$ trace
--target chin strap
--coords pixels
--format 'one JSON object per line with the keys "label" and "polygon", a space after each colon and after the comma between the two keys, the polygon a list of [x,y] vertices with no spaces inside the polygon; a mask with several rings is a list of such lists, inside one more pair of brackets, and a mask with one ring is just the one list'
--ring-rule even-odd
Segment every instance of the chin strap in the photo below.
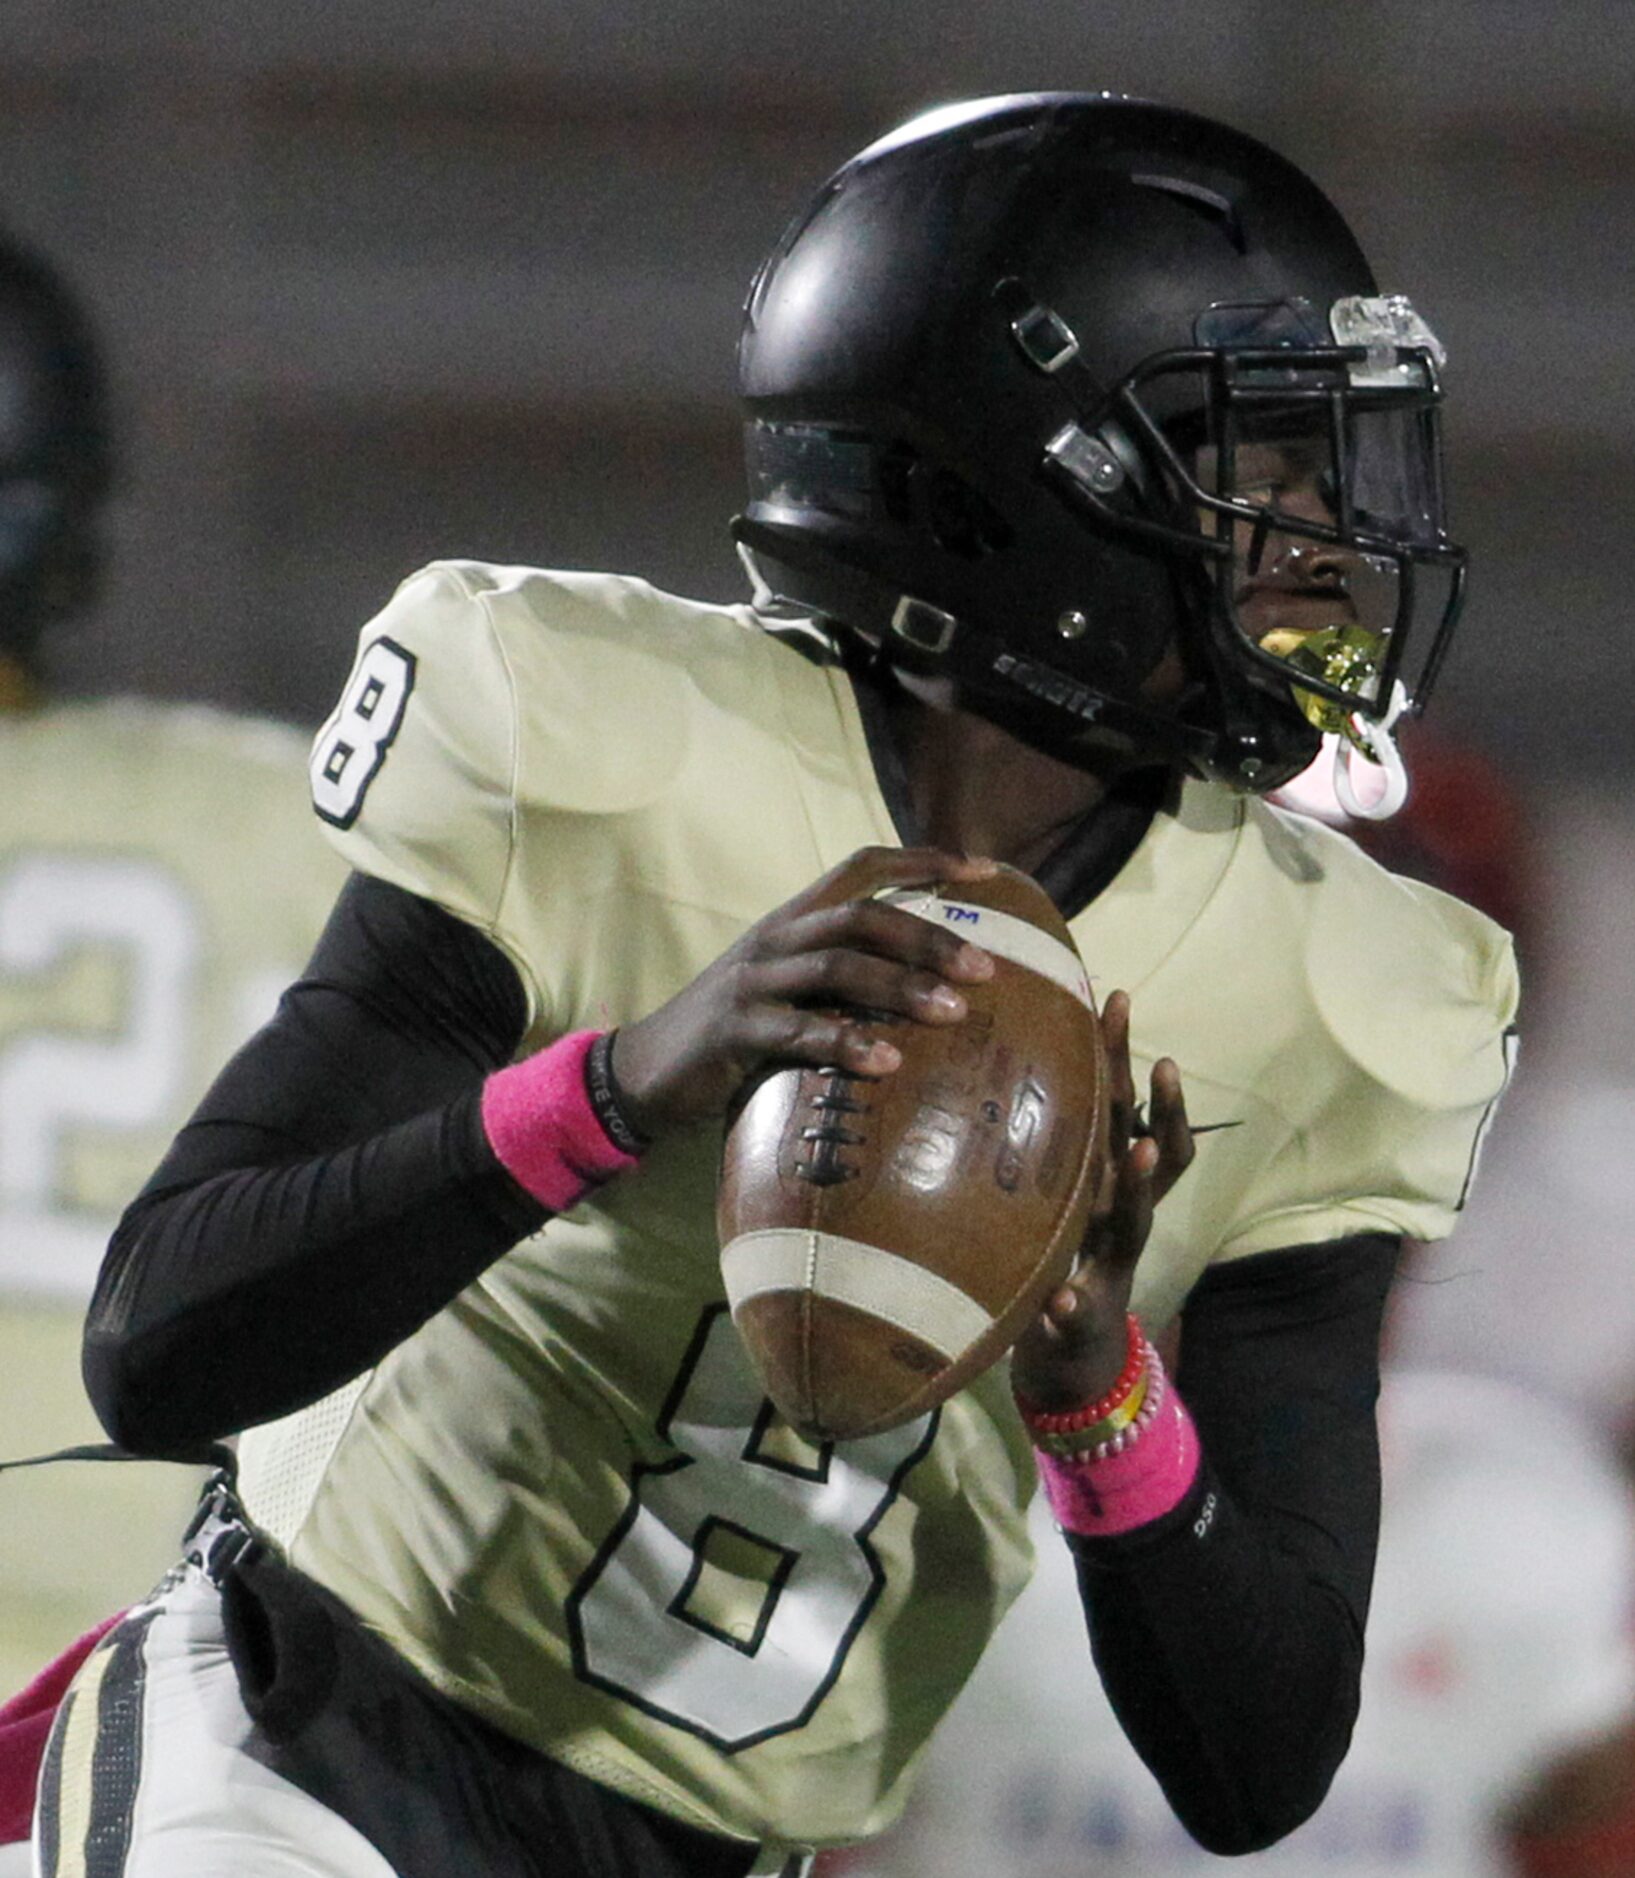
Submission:
{"label": "chin strap", "polygon": [[757,613],[775,612],[783,604],[764,576],[752,548],[742,539],[735,542],[737,557],[751,587],[751,606]]}
{"label": "chin strap", "polygon": [[[1401,679],[1394,682],[1390,704],[1383,718],[1372,722],[1353,712],[1344,735],[1335,739],[1333,780],[1336,796],[1347,814],[1358,819],[1383,822],[1396,814],[1406,803],[1410,783],[1393,735],[1393,727],[1408,709],[1409,699]],[[1352,766],[1359,758],[1384,775],[1384,787],[1365,801],[1353,784]]]}
{"label": "chin strap", "polygon": [[[1217,734],[1107,692],[1042,660],[1015,651],[995,632],[926,604],[891,582],[833,560],[798,539],[786,539],[760,523],[741,516],[732,523],[740,557],[750,577],[754,609],[770,617],[823,615],[841,621],[890,663],[925,678],[947,679],[966,696],[961,706],[996,723],[1023,742],[1071,763],[1143,756],[1151,762],[1212,774]],[[802,571],[818,571],[834,591],[823,600],[800,596]]]}

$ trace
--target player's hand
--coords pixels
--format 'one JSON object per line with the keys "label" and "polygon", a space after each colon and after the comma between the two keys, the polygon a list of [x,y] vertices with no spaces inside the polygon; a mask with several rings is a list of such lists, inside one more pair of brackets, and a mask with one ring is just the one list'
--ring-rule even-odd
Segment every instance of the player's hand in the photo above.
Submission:
{"label": "player's hand", "polygon": [[1118,1379],[1126,1352],[1126,1317],[1136,1266],[1151,1229],[1154,1208],[1190,1165],[1195,1151],[1177,1064],[1165,1057],[1153,1066],[1147,1120],[1141,1123],[1129,1058],[1130,1000],[1118,990],[1107,998],[1102,1021],[1109,1062],[1111,1106],[1108,1159],[1075,1274],[1049,1297],[1041,1314],[1016,1343],[1012,1364],[1012,1385],[1028,1403],[1055,1413],[1098,1400]]}
{"label": "player's hand", "polygon": [[771,1065],[834,1065],[859,1076],[885,1077],[900,1067],[901,1055],[888,1038],[893,1020],[947,1025],[963,1021],[967,1006],[958,986],[991,977],[992,957],[943,928],[870,896],[882,890],[986,879],[996,864],[934,849],[868,848],[856,853],[805,891],[763,918],[683,990],[653,1014],[618,1029],[611,1060],[631,1125],[649,1138],[725,1113],[747,1079]]}

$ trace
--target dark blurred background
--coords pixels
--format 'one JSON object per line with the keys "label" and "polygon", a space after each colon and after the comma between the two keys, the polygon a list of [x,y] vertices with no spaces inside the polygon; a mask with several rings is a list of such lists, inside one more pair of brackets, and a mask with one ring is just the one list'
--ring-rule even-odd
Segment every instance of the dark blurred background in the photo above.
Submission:
{"label": "dark blurred background", "polygon": [[1279,146],[1321,178],[1359,231],[1385,288],[1409,292],[1447,343],[1454,520],[1476,556],[1472,603],[1431,723],[1519,792],[1537,839],[1514,881],[1532,943],[1531,1095],[1518,1091],[1494,1138],[1501,1163],[1442,1271],[1487,1282],[1424,1288],[1427,1349],[1537,1376],[1617,1417],[1635,1401],[1635,1288],[1624,1247],[1635,1196],[1635,986],[1625,928],[1635,899],[1627,569],[1635,522],[1631,257],[1635,252],[1635,14],[1627,0],[1397,0],[1315,7],[1302,0],[1039,0],[751,5],[745,0],[323,0],[197,6],[178,0],[7,0],[0,26],[0,218],[59,261],[100,319],[113,369],[122,462],[107,601],[55,647],[63,687],[207,699],[315,724],[338,688],[357,628],[408,571],[439,554],[619,569],[709,599],[743,593],[725,526],[740,497],[733,361],[740,301],[755,264],[810,189],[863,142],[921,108],[965,94],[1044,87],[1125,89],[1217,114]]}
{"label": "dark blurred background", "polygon": [[961,0],[934,7],[826,0],[792,8],[708,0],[611,6],[583,0],[282,0],[272,8],[162,0],[7,0],[0,67],[0,217],[60,260],[99,315],[115,368],[124,460],[111,597],[100,618],[59,648],[67,686],[204,697],[315,721],[345,670],[352,633],[406,571],[438,553],[618,568],[712,599],[742,591],[724,527],[740,491],[732,374],[739,302],[754,265],[806,192],[859,144],[922,106],[964,94],[1045,86],[1132,90],[1218,114],[1273,142],[1317,174],[1358,228],[1384,286],[1412,293],[1448,344],[1455,520],[1476,551],[1475,598],[1436,716],[1534,777],[1611,780],[1635,764],[1627,707],[1623,546],[1635,530],[1630,287],[1635,238],[1635,21],[1626,0],[1393,0],[1361,6]]}

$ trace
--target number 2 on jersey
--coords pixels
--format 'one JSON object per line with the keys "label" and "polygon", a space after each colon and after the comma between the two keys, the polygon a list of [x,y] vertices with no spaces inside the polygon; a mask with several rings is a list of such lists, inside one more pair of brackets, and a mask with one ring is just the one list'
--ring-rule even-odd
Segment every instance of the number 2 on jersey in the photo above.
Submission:
{"label": "number 2 on jersey", "polygon": [[416,663],[414,655],[384,635],[371,643],[360,655],[337,708],[319,734],[311,756],[310,775],[314,806],[320,818],[340,828],[351,828],[361,811],[366,793],[399,730],[414,682]]}
{"label": "number 2 on jersey", "polygon": [[724,1305],[703,1318],[658,1430],[679,1452],[670,1462],[636,1468],[628,1512],[568,1601],[576,1673],[652,1714],[732,1752],[804,1724],[839,1673],[848,1651],[885,1583],[870,1537],[907,1474],[932,1444],[937,1415],[844,1446],[813,1448],[791,1436],[767,1401]]}
{"label": "number 2 on jersey", "polygon": [[182,1095],[194,982],[205,938],[197,909],[181,884],[144,856],[40,852],[19,856],[0,871],[0,978],[45,988],[85,957],[99,955],[119,972],[122,989],[110,1023],[91,1003],[83,1026],[43,1023],[0,1034],[0,1283],[82,1298],[89,1292],[112,1221],[75,1200],[71,1175],[73,1143],[82,1135],[160,1127]]}

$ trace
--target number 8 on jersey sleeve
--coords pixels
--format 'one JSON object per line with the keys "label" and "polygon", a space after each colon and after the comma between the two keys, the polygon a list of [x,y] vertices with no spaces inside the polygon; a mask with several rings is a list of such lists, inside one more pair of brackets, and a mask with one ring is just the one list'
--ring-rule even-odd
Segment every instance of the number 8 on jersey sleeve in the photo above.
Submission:
{"label": "number 8 on jersey sleeve", "polygon": [[414,655],[384,635],[362,651],[336,710],[319,734],[312,752],[309,775],[316,814],[338,828],[350,828],[360,814],[367,791],[398,732],[414,682],[416,666]]}

